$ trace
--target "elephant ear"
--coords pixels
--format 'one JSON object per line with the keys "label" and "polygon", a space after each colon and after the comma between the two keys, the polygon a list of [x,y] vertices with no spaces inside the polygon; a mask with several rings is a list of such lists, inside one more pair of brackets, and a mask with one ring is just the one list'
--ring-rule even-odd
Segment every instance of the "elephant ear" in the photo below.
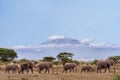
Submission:
{"label": "elephant ear", "polygon": [[113,65],[114,63],[114,61],[112,59],[108,59],[106,60],[108,64]]}

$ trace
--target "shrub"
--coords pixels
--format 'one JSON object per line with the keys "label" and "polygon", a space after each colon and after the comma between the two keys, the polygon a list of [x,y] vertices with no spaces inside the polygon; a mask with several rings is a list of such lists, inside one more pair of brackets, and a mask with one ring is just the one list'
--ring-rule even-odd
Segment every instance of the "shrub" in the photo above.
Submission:
{"label": "shrub", "polygon": [[120,80],[120,75],[115,75],[112,80]]}

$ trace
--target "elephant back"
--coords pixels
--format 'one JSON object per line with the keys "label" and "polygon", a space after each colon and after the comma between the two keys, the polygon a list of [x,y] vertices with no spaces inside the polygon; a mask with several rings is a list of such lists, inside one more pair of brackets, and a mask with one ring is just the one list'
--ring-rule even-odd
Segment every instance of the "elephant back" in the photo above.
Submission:
{"label": "elephant back", "polygon": [[107,66],[107,62],[104,60],[98,60],[97,63],[97,68],[105,68]]}
{"label": "elephant back", "polygon": [[51,62],[41,62],[39,65],[39,67],[50,68],[54,67],[53,66]]}
{"label": "elephant back", "polygon": [[64,68],[72,68],[76,67],[76,64],[74,63],[66,63],[64,66]]}
{"label": "elephant back", "polygon": [[87,70],[93,68],[91,66],[87,65],[86,65],[82,67],[83,70]]}

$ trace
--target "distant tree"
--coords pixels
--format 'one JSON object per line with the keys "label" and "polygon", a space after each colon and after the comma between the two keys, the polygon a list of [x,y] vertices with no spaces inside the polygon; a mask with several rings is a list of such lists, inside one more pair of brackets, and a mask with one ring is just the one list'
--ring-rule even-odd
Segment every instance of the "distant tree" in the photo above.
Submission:
{"label": "distant tree", "polygon": [[51,57],[45,57],[44,56],[43,61],[47,61],[52,62],[54,59],[55,61],[55,58],[50,56]]}
{"label": "distant tree", "polygon": [[17,59],[17,53],[13,50],[12,49],[0,48],[0,60],[3,61],[11,61],[15,59],[16,57]]}
{"label": "distant tree", "polygon": [[112,56],[107,58],[110,59],[114,60],[115,63],[118,63],[120,60],[120,56]]}
{"label": "distant tree", "polygon": [[30,60],[24,58],[22,59],[18,60],[21,62],[29,62]]}
{"label": "distant tree", "polygon": [[80,62],[76,60],[72,60],[72,62],[78,65],[80,64]]}
{"label": "distant tree", "polygon": [[90,63],[92,65],[97,64],[98,59],[97,61],[96,59],[94,60]]}
{"label": "distant tree", "polygon": [[63,65],[68,62],[71,62],[72,60],[73,54],[68,52],[62,52],[58,54],[56,58],[60,61],[61,61]]}

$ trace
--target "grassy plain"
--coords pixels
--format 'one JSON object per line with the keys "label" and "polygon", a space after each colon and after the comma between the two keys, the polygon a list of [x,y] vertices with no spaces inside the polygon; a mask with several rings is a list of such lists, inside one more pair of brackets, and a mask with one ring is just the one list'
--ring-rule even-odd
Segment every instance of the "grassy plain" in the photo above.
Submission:
{"label": "grassy plain", "polygon": [[56,67],[55,70],[54,74],[50,73],[50,74],[47,73],[46,75],[43,71],[40,75],[37,70],[38,69],[34,69],[34,73],[32,74],[31,72],[27,74],[27,73],[21,74],[15,73],[17,74],[11,74],[13,73],[8,74],[4,74],[4,70],[0,70],[0,80],[111,80],[115,74],[120,74],[120,70],[119,66],[116,72],[117,73],[113,73],[111,69],[111,73],[105,72],[107,73],[96,73],[96,71],[91,73],[80,73],[80,68],[81,68],[79,65],[78,70],[79,71],[72,73],[74,72],[70,73],[69,72],[67,73],[62,73],[62,67]]}

